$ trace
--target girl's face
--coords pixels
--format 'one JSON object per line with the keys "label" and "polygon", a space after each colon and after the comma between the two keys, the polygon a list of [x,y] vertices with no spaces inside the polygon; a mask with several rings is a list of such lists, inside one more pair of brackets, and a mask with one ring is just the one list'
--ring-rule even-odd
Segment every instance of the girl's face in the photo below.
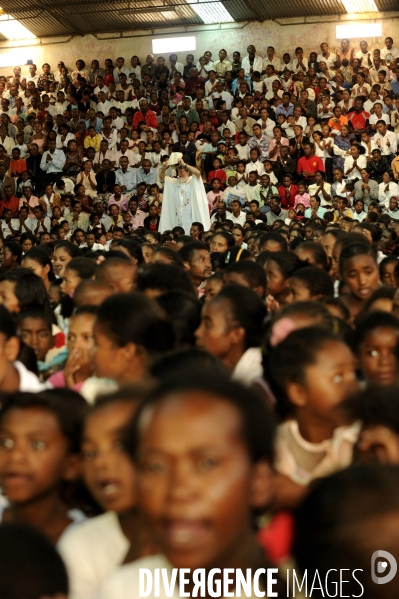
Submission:
{"label": "girl's face", "polygon": [[298,191],[299,195],[303,195],[306,191],[306,187],[304,185],[300,184],[298,186]]}
{"label": "girl's face", "polygon": [[390,327],[377,327],[366,335],[363,342],[359,348],[359,359],[363,375],[368,382],[375,382],[380,384],[389,385],[397,382],[399,373],[397,353],[399,338],[399,331]]}
{"label": "girl's face", "polygon": [[150,263],[151,261],[151,257],[153,253],[153,247],[152,249],[150,245],[145,245],[142,247],[142,251],[145,264],[146,263]]}
{"label": "girl's face", "polygon": [[[22,266],[32,271],[44,281],[48,281],[49,265],[43,266],[35,260],[31,259],[27,257],[23,261]],[[31,243],[33,243],[29,240],[25,240]]]}
{"label": "girl's face", "polygon": [[135,403],[122,401],[107,405],[97,410],[87,419],[84,430],[82,447],[83,463],[83,477],[86,485],[96,501],[106,511],[112,510],[118,513],[123,513],[134,508],[136,501],[135,488],[135,471],[131,461],[122,449],[121,435],[122,431],[133,415],[135,408]]}
{"label": "girl's face", "polygon": [[233,229],[232,234],[234,238],[235,242],[235,245],[241,246],[244,241],[244,237],[240,229]]}
{"label": "girl's face", "polygon": [[[71,321],[68,335],[67,346],[69,353],[75,352],[79,354],[79,364],[88,365],[91,363],[91,354],[94,348],[93,330],[95,318],[94,315],[86,314],[81,314],[83,315],[74,316]],[[67,272],[70,272],[67,268]]]}
{"label": "girl's face", "polygon": [[272,295],[276,300],[280,296],[286,292],[288,285],[288,281],[283,275],[278,265],[274,260],[271,259],[266,261],[265,267],[266,277],[266,291],[267,295]]}
{"label": "girl's face", "polygon": [[389,287],[397,289],[399,285],[398,277],[396,273],[396,269],[397,263],[390,261],[384,265],[381,269],[381,280],[383,284]]}
{"label": "girl's face", "polygon": [[210,249],[211,253],[214,252],[218,252],[222,253],[228,250],[228,245],[227,241],[223,236],[219,235],[215,235],[211,241],[210,244]]}
{"label": "girl's face", "polygon": [[[25,254],[33,247],[33,244],[31,239],[25,239],[21,245],[22,248]],[[28,268],[27,266],[26,268]]]}
{"label": "girl's face", "polygon": [[292,276],[288,281],[288,294],[286,299],[286,303],[293,303],[301,301],[308,301],[317,300],[318,298],[310,295],[310,291],[303,281]]}
{"label": "girl's face", "polygon": [[342,418],[336,409],[350,393],[355,392],[358,388],[355,371],[355,360],[348,346],[342,342],[337,340],[327,341],[319,350],[314,363],[306,367],[304,374],[304,383],[301,387],[300,399],[296,396],[297,402],[291,397],[292,402],[300,409],[304,411],[303,417],[305,420],[305,410],[312,419],[320,418],[325,422],[327,416],[334,422]]}
{"label": "girl's face", "polygon": [[66,266],[65,270],[64,268],[63,280],[60,286],[61,291],[67,295],[72,297],[77,287],[81,281],[81,279],[78,275],[76,271],[70,269]]}
{"label": "girl's face", "polygon": [[235,338],[236,329],[229,318],[229,307],[227,301],[214,301],[205,304],[202,311],[201,323],[195,334],[197,345],[223,360],[227,357],[236,343]]}
{"label": "girl's face", "polygon": [[72,258],[65,250],[64,248],[56,248],[54,252],[54,257],[53,266],[55,274],[62,278],[64,277],[65,268],[67,264]]}
{"label": "girl's face", "polygon": [[358,299],[363,301],[366,300],[379,285],[379,274],[377,265],[373,257],[365,254],[362,254],[349,259],[345,262],[343,276],[342,278],[349,288],[351,293]]}
{"label": "girl's face", "polygon": [[207,278],[205,285],[205,297],[204,299],[205,303],[209,302],[210,300],[220,292],[223,287],[223,282],[221,279],[217,279],[212,277],[208,279]]}
{"label": "girl's face", "polygon": [[234,407],[218,396],[200,392],[184,392],[176,396],[167,397],[153,410],[142,431],[140,439],[140,461],[138,467],[138,490],[139,504],[148,519],[163,552],[173,567],[190,569],[235,563],[237,550],[252,537],[250,512],[266,497],[270,490],[269,484],[250,460],[247,448],[242,438],[242,424],[240,415]]}
{"label": "girl's face", "polygon": [[32,407],[25,409],[11,409],[1,423],[0,432],[0,482],[3,492],[12,503],[23,503],[45,497],[46,494],[54,494],[56,487],[60,485],[62,480],[73,480],[77,475],[78,464],[68,453],[68,441],[61,432],[59,424],[55,416],[46,410]]}
{"label": "girl's face", "polygon": [[15,294],[15,282],[5,280],[0,282],[0,304],[4,305],[7,310],[12,313],[19,313],[21,309],[20,303],[18,299]]}
{"label": "girl's face", "polygon": [[101,328],[99,324],[95,322],[94,329],[94,352],[93,357],[95,373],[97,377],[104,377],[116,380],[123,378],[126,373],[126,364],[125,347],[119,347],[111,336],[109,331]]}

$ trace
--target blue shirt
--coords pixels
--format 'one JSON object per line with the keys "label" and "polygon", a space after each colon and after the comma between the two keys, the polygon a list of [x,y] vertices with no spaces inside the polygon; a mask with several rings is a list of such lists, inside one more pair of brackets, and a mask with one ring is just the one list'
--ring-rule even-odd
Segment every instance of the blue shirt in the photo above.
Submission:
{"label": "blue shirt", "polygon": [[399,94],[399,81],[397,80],[391,82],[391,86],[392,88],[393,94]]}
{"label": "blue shirt", "polygon": [[[319,218],[323,218],[324,215],[327,211],[327,209],[320,207],[319,208],[316,213]],[[312,210],[311,208],[307,208],[304,214],[305,218],[310,218],[312,214]]]}
{"label": "blue shirt", "polygon": [[145,173],[142,167],[138,169],[137,176],[137,185],[142,182],[146,183],[147,185],[151,185],[156,183],[157,176],[156,169],[152,168],[150,170],[148,174]]}
{"label": "blue shirt", "polygon": [[[96,120],[96,124],[94,125],[95,127],[96,133],[99,133],[102,127],[103,123],[101,119],[97,117]],[[88,126],[93,126],[88,119],[85,122],[87,130],[90,127]]]}
{"label": "blue shirt", "polygon": [[291,115],[293,115],[293,111],[294,105],[291,103],[290,102],[288,109],[285,109],[283,105],[281,104],[277,107],[276,112],[276,116],[280,114],[283,114],[286,118]]}
{"label": "blue shirt", "polygon": [[136,169],[128,167],[126,171],[127,172],[123,172],[122,168],[117,169],[115,172],[115,183],[126,187],[126,192],[131,192],[136,190],[137,185],[136,181],[137,181]]}

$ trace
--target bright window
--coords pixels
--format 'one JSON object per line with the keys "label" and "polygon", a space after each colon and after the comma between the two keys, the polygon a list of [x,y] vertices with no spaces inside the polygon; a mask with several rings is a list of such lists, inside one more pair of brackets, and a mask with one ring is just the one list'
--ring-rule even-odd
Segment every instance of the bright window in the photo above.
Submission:
{"label": "bright window", "polygon": [[203,21],[205,24],[217,23],[234,22],[234,19],[221,2],[215,2],[213,1],[208,3],[204,2],[198,4],[196,0],[187,0],[193,9]]}
{"label": "bright window", "polygon": [[372,37],[382,37],[382,25],[377,23],[357,24],[353,23],[355,24],[339,25],[336,26],[336,39],[342,39],[346,38],[350,39],[353,38],[362,39]]}
{"label": "bright window", "polygon": [[374,12],[378,12],[378,8],[374,0],[342,0],[343,5],[348,13],[361,13]]}
{"label": "bright window", "polygon": [[[23,24],[6,14],[0,14],[0,33],[5,37],[10,40],[32,39],[36,37],[33,33],[26,28]],[[2,10],[0,7],[0,13]]]}
{"label": "bright window", "polygon": [[190,36],[192,37],[158,38],[152,40],[152,50],[154,54],[174,53],[188,51],[192,51],[196,50],[196,36]]}

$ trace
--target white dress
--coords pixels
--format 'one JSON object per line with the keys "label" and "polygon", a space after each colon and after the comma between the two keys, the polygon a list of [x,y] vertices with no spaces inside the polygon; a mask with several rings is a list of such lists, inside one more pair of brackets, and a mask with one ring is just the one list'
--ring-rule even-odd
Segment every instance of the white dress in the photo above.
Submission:
{"label": "white dress", "polygon": [[192,222],[202,222],[205,231],[209,230],[210,226],[208,203],[205,190],[202,181],[195,176],[191,176],[184,182],[177,179],[166,176],[164,186],[163,203],[159,227],[160,233],[178,226],[183,227],[186,235],[189,235],[190,229]]}

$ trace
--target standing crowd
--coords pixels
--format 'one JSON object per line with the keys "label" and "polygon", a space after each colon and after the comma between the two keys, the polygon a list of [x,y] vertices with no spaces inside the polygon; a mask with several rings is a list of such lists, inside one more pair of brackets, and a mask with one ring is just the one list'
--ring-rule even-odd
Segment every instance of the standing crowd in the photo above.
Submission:
{"label": "standing crowd", "polygon": [[[382,49],[371,49],[365,40],[356,48],[346,39],[334,51],[324,42],[307,56],[300,47],[288,53],[270,46],[263,58],[251,44],[244,53],[220,50],[217,55],[153,57],[84,62],[78,59],[74,68],[30,65],[27,77],[18,66],[0,84],[0,599],[138,599],[140,569],[221,569],[214,581],[224,580],[223,570],[277,568],[274,592],[281,597],[348,596],[390,599],[399,592],[399,577],[377,586],[370,576],[370,557],[380,549],[399,559],[399,293],[399,50],[389,36]],[[185,591],[195,592],[198,580],[188,574]],[[179,597],[179,587],[168,595],[161,585],[160,597]],[[258,579],[261,590],[269,589],[266,574]],[[230,588],[234,595],[236,579],[231,573]]]}

